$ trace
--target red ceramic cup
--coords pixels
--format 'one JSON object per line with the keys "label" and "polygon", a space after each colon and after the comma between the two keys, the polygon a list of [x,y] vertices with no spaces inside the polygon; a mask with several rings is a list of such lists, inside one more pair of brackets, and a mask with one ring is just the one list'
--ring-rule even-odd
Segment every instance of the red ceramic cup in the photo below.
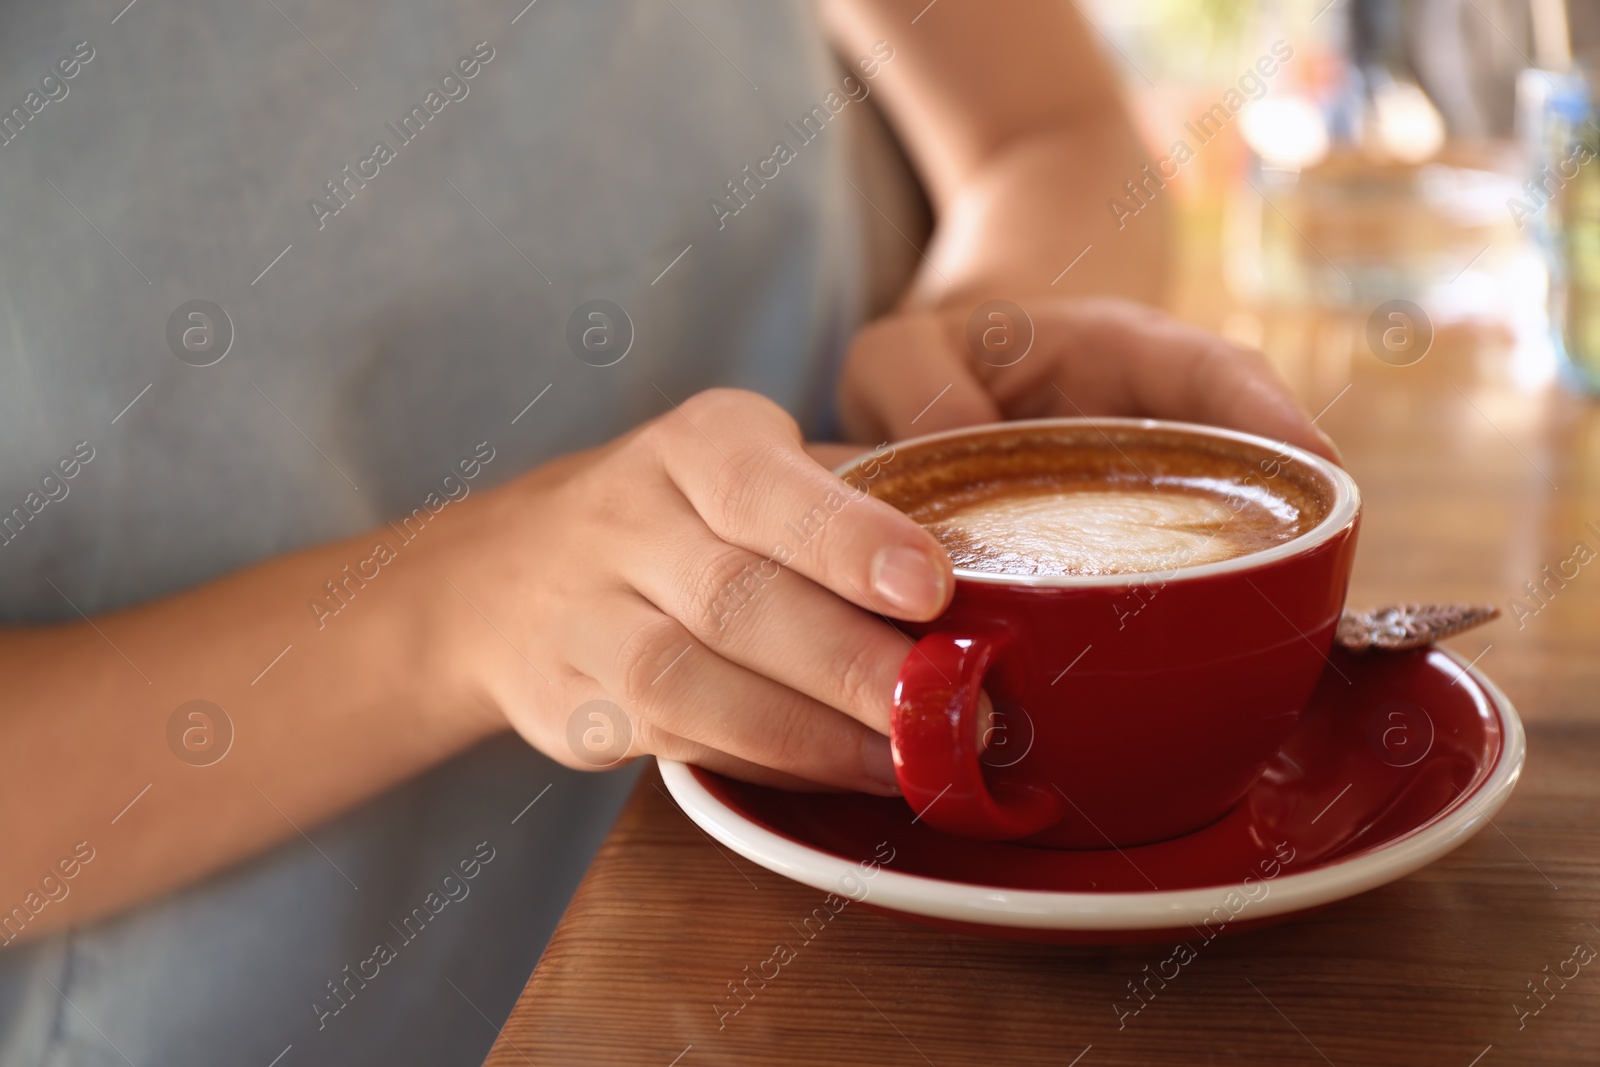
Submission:
{"label": "red ceramic cup", "polygon": [[[1290,733],[1324,669],[1351,569],[1361,508],[1356,484],[1341,468],[1317,456],[1267,439],[1207,426],[1136,419],[1058,419],[1006,424],[918,438],[844,468],[845,478],[872,489],[871,477],[954,440],[1000,449],[1018,447],[1019,434],[1077,435],[1088,446],[1162,441],[1244,457],[1264,483],[1289,477],[1319,493],[1321,521],[1294,539],[1251,554],[1152,574],[1028,577],[957,569],[953,602],[933,623],[902,625],[918,641],[901,668],[895,693],[890,735],[899,785],[918,818],[949,834],[1062,848],[1122,847],[1168,839],[1200,828],[1221,817],[1243,796]],[[981,691],[993,699],[994,717],[985,735],[978,720]]]}

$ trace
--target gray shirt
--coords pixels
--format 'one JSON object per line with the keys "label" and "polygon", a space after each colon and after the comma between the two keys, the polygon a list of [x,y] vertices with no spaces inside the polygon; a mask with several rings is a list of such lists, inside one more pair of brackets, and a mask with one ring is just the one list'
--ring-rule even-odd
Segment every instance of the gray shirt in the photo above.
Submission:
{"label": "gray shirt", "polygon": [[[6,6],[0,37],[0,617],[39,624],[156,598],[274,554],[353,533],[424,505],[483,441],[495,452],[471,488],[499,483],[550,457],[608,439],[712,384],[767,393],[824,434],[840,347],[860,315],[859,197],[844,180],[844,138],[829,126],[853,101],[803,1],[645,0],[277,3],[65,2]],[[479,1062],[633,776],[574,774],[509,739],[493,743],[216,878],[94,927],[0,949],[0,1063],[145,1064]],[[371,963],[380,940],[393,958]]]}

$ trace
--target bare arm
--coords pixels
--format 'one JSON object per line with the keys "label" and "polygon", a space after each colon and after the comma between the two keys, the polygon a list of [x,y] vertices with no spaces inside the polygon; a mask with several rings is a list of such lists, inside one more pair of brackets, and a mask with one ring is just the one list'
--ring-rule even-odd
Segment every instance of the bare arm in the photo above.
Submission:
{"label": "bare arm", "polygon": [[[158,894],[261,849],[327,817],[504,727],[489,708],[461,701],[432,629],[443,624],[428,545],[448,538],[452,504],[408,547],[389,529],[277,558],[181,594],[85,622],[0,633],[0,672],[6,694],[0,729],[0,812],[6,812],[5,848],[0,849],[0,909],[22,908],[30,921],[0,924],[0,940],[36,935]],[[234,727],[232,746],[210,767],[184,762],[169,745],[168,720],[179,706],[198,698],[220,706]],[[323,585],[370,556],[379,539],[397,546],[398,558],[353,595],[348,606],[319,626],[307,602],[325,594]],[[95,857],[67,881],[57,864],[84,841]],[[188,738],[190,752],[212,740],[199,731]],[[186,720],[182,729],[206,730],[205,720]]]}
{"label": "bare arm", "polygon": [[[1166,201],[1159,196],[1135,218],[1116,221],[1106,204],[1149,163],[1094,33],[1069,0],[820,0],[825,19],[845,56],[864,54],[879,39],[896,49],[875,78],[875,89],[933,199],[937,225],[931,247],[897,314],[880,319],[855,337],[840,386],[840,412],[848,433],[860,440],[892,439],[1001,419],[1050,416],[1139,415],[1217,423],[1283,440],[1332,456],[1334,452],[1260,354],[1172,320],[1156,310],[1166,294],[1170,256]],[[968,323],[979,320],[980,337],[1032,337],[1024,359],[975,350]],[[1000,318],[982,304],[995,298],[1012,302]]]}
{"label": "bare arm", "polygon": [[[768,399],[722,389],[697,396],[610,445],[559,459],[504,485],[444,506],[409,542],[391,527],[264,562],[187,592],[68,626],[0,631],[0,807],[6,832],[0,854],[0,907],[25,911],[0,940],[27,937],[124,908],[205,875],[304,829],[509,727],[551,757],[579,770],[655,753],[772,785],[862,790],[888,796],[897,792],[885,730],[904,639],[879,616],[932,619],[952,594],[949,560],[928,533],[903,514],[832,476],[802,449],[798,425]],[[169,745],[169,717],[197,697],[219,705],[236,726],[232,750],[209,767],[183,762]],[[614,710],[624,747],[597,760],[574,746],[568,724],[598,700]],[[307,605],[347,579],[346,567],[367,577],[330,619]]]}
{"label": "bare arm", "polygon": [[[881,39],[895,48],[894,61],[884,64],[873,86],[933,200],[938,226],[929,259],[908,295],[908,307],[928,307],[1031,292],[1123,296],[1159,304],[1167,284],[1169,231],[1163,204],[1118,231],[1104,204],[1127,180],[1137,178],[1148,159],[1133,131],[1125,102],[1092,32],[1068,0],[940,1],[929,8],[924,0],[821,0],[824,17],[844,56],[865,54]],[[1092,244],[1079,266],[1051,284],[1076,255]]]}

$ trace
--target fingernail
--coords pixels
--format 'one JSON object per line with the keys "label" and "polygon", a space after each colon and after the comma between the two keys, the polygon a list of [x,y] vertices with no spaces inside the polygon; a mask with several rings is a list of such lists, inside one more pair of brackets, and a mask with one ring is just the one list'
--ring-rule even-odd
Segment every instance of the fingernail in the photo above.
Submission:
{"label": "fingernail", "polygon": [[863,741],[863,767],[869,778],[881,788],[875,791],[885,795],[900,795],[900,790],[893,763],[890,741],[882,735],[873,733]]}
{"label": "fingernail", "polygon": [[908,547],[899,546],[881,549],[872,561],[870,577],[874,592],[907,617],[926,618],[938,611],[944,600],[944,573],[925,553]]}

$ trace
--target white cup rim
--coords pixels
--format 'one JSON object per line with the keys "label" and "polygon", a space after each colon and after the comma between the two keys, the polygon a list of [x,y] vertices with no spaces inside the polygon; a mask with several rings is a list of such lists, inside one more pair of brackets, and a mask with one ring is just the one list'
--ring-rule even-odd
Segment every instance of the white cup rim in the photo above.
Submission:
{"label": "white cup rim", "polygon": [[[986,424],[929,434],[892,443],[894,449],[918,447],[939,441],[1013,430],[1084,427],[1168,431],[1226,440],[1272,451],[1319,472],[1333,486],[1334,500],[1319,524],[1288,541],[1263,550],[1195,566],[1181,566],[1168,571],[1148,571],[1101,575],[1024,575],[993,573],[958,567],[953,572],[961,582],[1039,588],[1091,588],[1144,586],[1156,579],[1166,584],[1258,569],[1308,552],[1338,536],[1355,522],[1361,504],[1358,486],[1347,471],[1328,460],[1283,441],[1217,426],[1162,419],[1118,417],[1097,418],[1057,417]],[[879,451],[866,451],[833,470],[840,477]]]}

